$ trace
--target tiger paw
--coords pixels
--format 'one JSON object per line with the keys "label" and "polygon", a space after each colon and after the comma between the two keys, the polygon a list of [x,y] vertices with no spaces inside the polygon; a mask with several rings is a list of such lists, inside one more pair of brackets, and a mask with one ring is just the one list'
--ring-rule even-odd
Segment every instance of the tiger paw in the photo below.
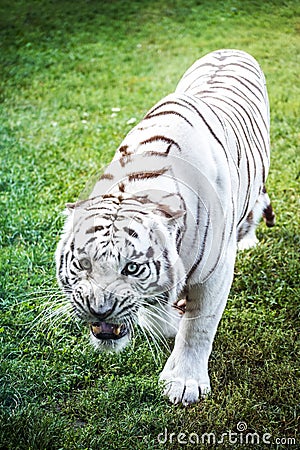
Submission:
{"label": "tiger paw", "polygon": [[199,401],[201,398],[204,399],[210,391],[210,385],[209,381],[203,383],[199,382],[195,379],[185,379],[180,377],[176,378],[172,378],[170,375],[166,376],[162,374],[160,379],[164,384],[164,395],[168,397],[173,404],[177,404],[181,403],[185,406],[188,406]]}
{"label": "tiger paw", "polygon": [[178,312],[181,317],[185,312],[186,310],[186,298],[182,298],[184,299],[180,299],[173,303],[173,308],[175,308]]}

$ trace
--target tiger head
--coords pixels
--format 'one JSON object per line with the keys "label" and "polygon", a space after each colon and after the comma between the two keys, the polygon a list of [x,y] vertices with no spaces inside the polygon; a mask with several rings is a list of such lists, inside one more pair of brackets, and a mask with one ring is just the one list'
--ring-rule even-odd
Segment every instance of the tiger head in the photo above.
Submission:
{"label": "tiger head", "polygon": [[146,314],[152,311],[152,319],[159,316],[159,310],[172,311],[171,306],[176,300],[184,285],[185,279],[185,271],[179,256],[179,250],[185,211],[177,205],[183,200],[173,195],[165,195],[160,202],[153,203],[147,194],[138,196],[123,193],[117,195],[109,194],[68,205],[68,214],[63,235],[58,245],[56,253],[57,273],[59,284],[70,301],[78,318],[89,324],[92,343],[101,350],[120,350],[131,340],[134,322],[144,326]]}

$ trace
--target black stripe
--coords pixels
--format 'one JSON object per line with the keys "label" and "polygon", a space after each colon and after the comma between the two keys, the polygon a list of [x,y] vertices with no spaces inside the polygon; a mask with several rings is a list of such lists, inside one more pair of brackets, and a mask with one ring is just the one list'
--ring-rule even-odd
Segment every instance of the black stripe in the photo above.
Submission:
{"label": "black stripe", "polygon": [[81,302],[77,300],[78,293],[77,292],[75,297],[75,295],[72,296],[72,300],[74,304],[75,303],[77,309],[78,309],[84,313],[86,316],[86,310],[85,310],[83,301],[81,296],[80,295],[82,302],[81,304]]}
{"label": "black stripe", "polygon": [[[77,270],[81,270],[81,267],[77,260],[76,259],[73,261],[73,265]],[[76,274],[75,272],[70,272],[74,275],[76,275]],[[69,270],[71,271],[71,269]]]}
{"label": "black stripe", "polygon": [[180,152],[181,150],[181,148],[178,143],[174,141],[174,140],[161,135],[155,135],[150,138],[145,140],[140,143],[141,145],[148,144],[153,142],[162,141],[168,143],[169,145],[166,152],[164,153],[168,154],[172,145],[176,146]]}
{"label": "black stripe", "polygon": [[106,179],[109,180],[113,180],[114,178],[115,177],[111,174],[107,173],[106,174],[102,174],[99,181]]}
{"label": "black stripe", "polygon": [[[141,277],[142,274],[146,271],[146,267],[142,267],[142,268],[136,275],[136,276]],[[146,278],[143,278],[143,281],[147,280],[149,277],[151,273],[152,272],[148,272],[148,276],[147,274]]]}
{"label": "black stripe", "polygon": [[156,151],[145,151],[145,153],[144,154],[148,156],[157,156],[168,157],[168,154],[170,150],[171,146],[172,145],[170,145],[165,153],[163,153]]}
{"label": "black stripe", "polygon": [[167,105],[176,105],[186,109],[193,110],[187,105],[185,105],[183,104],[178,101],[173,100],[169,100],[162,103],[160,103],[156,106],[151,109],[146,116],[146,117],[150,114],[151,114],[161,108]]}
{"label": "black stripe", "polygon": [[76,273],[73,269],[72,270],[70,266],[69,268],[70,274],[74,276],[72,277],[77,277],[77,271]]}
{"label": "black stripe", "polygon": [[131,237],[137,238],[139,237],[136,231],[130,228],[126,227],[123,228],[124,232],[128,233]]}
{"label": "black stripe", "polygon": [[[260,73],[252,63],[250,61],[249,63],[243,60],[242,59],[240,63],[234,62],[234,61],[225,66],[227,67],[234,66],[236,66],[241,67],[247,71],[251,72],[257,77],[261,76],[260,75]],[[242,64],[241,63],[244,63],[248,66],[246,67]]]}
{"label": "black stripe", "polygon": [[180,113],[176,111],[172,111],[170,110],[168,111],[162,111],[155,114],[151,114],[151,113],[147,115],[144,119],[144,120],[149,119],[160,116],[167,115],[175,115],[181,118],[187,122],[192,128],[193,126],[193,125],[185,116]]}
{"label": "black stripe", "polygon": [[[268,128],[260,109],[257,103],[253,101],[249,101],[249,99],[245,93],[239,89],[236,85],[232,85],[231,87],[225,86],[216,86],[213,88],[218,89],[224,89],[231,92],[235,95],[239,97],[243,100],[250,106],[255,106],[255,108],[261,119],[266,129]],[[261,91],[262,97],[262,98],[259,103],[260,104],[265,104],[263,93]],[[227,98],[233,99],[233,97],[225,96]]]}
{"label": "black stripe", "polygon": [[[142,223],[143,219],[140,217],[136,216],[137,213],[141,215],[146,215],[150,214],[146,211],[138,211],[135,209],[126,209],[125,211],[124,209],[124,213],[126,210],[126,213],[133,213],[135,214],[134,219],[134,220],[138,221]],[[119,220],[121,217],[122,216],[119,216]],[[125,215],[124,217],[126,218]]]}
{"label": "black stripe", "polygon": [[65,256],[65,245],[63,249],[62,250],[62,254],[61,252],[60,258],[59,271],[60,271],[64,268]]}
{"label": "black stripe", "polygon": [[[248,136],[252,136],[257,137],[256,131],[258,131],[261,137],[261,138],[266,155],[267,153],[266,144],[261,132],[260,128],[253,117],[251,117],[246,109],[239,103],[232,99],[229,99],[234,103],[242,109],[244,114],[239,113],[239,115],[246,127],[247,132],[246,134],[242,125],[245,137],[247,141],[248,147],[253,159],[254,165],[256,166],[255,162],[256,160],[252,151],[251,146],[248,139]],[[265,168],[263,158],[261,151],[261,147],[260,143],[257,139],[253,139],[258,153],[260,158],[263,172],[263,183],[265,180]],[[253,132],[250,134],[247,123],[246,124],[245,115],[250,122],[251,128]],[[232,107],[230,103],[224,99],[220,98],[219,100],[223,102]],[[239,119],[233,111],[231,111],[232,113],[237,119],[241,125],[241,121]],[[255,122],[255,126],[253,125],[253,121]]]}
{"label": "black stripe", "polygon": [[194,272],[198,266],[201,261],[203,257],[206,243],[206,239],[208,234],[210,219],[210,214],[208,213],[207,221],[206,221],[204,237],[203,237],[201,249],[196,261],[193,265],[188,274],[187,279],[191,277],[191,276]]}
{"label": "black stripe", "polygon": [[237,229],[240,225],[244,220],[248,213],[250,198],[250,190],[248,189],[247,191],[247,195],[246,195],[243,208],[243,212],[237,224]]}
{"label": "black stripe", "polygon": [[[225,115],[225,119],[231,124],[231,129],[233,132],[236,138],[236,141],[238,145],[237,148],[238,156],[237,167],[241,166],[240,165],[241,157],[241,144],[239,139],[241,136],[237,134],[235,129],[236,127],[236,123],[230,115],[228,110],[225,110],[218,105],[215,105],[214,103],[213,107],[214,107],[220,111]],[[244,143],[242,143],[242,144],[244,148]],[[240,176],[238,172],[239,178]]]}
{"label": "black stripe", "polygon": [[191,106],[197,113],[201,118],[209,130],[212,135],[219,144],[223,149],[225,151],[224,145],[222,143],[217,136],[216,136],[211,127],[197,108],[192,104],[186,100],[184,99],[181,100],[183,101]]}
{"label": "black stripe", "polygon": [[[119,302],[118,305],[119,310],[120,310],[125,303],[130,299],[131,299],[131,295],[128,295]],[[119,311],[118,313],[120,315],[124,310],[123,311]],[[129,304],[127,307],[130,306]]]}
{"label": "black stripe", "polygon": [[[254,166],[255,169],[256,167],[254,155],[252,151],[251,146],[248,139],[249,133],[247,129],[247,133],[246,133],[244,128],[239,118],[235,113],[234,111],[222,109],[219,105],[214,105],[216,108],[223,112],[230,121],[233,130],[235,126],[236,128],[237,123],[239,124],[243,132],[243,134],[247,142],[242,142],[245,152],[246,152],[248,147],[248,149],[251,154]],[[245,153],[245,158],[247,162],[248,182],[248,186],[250,183],[250,171],[249,166],[248,153]],[[229,104],[224,99],[216,98],[214,99],[220,101],[224,103]],[[238,115],[242,118],[243,118],[241,114]],[[233,115],[234,117],[237,120],[233,120]],[[245,123],[244,119],[243,120]],[[247,128],[247,124],[246,127]]]}
{"label": "black stripe", "polygon": [[[258,132],[260,133],[261,139],[262,140],[265,151],[267,154],[266,144],[261,132],[261,128],[257,123],[254,116],[256,115],[252,112],[251,117],[250,115],[243,105],[234,99],[230,97],[225,97],[229,100],[230,100],[242,109],[245,114],[248,118],[251,123],[251,124],[253,131],[256,126]],[[247,104],[250,108],[255,104],[251,102],[248,102]],[[264,126],[267,132],[267,128],[264,121],[263,120],[261,113],[260,113]],[[230,105],[230,103],[225,101],[226,100],[221,98],[218,100],[221,100],[225,102]],[[255,125],[255,127],[253,125],[252,121],[254,121]],[[256,135],[256,133],[254,132],[255,137]],[[243,115],[240,116],[243,117]]]}
{"label": "black stripe", "polygon": [[136,304],[136,306],[133,303],[125,305],[123,309],[120,311],[119,311],[118,315],[120,318],[121,320],[121,317],[120,316],[128,311],[132,312],[133,310],[134,312],[134,308],[138,306]]}
{"label": "black stripe", "polygon": [[[209,277],[214,271],[219,263],[222,249],[224,247],[220,246],[220,251],[217,259],[216,260],[216,261],[213,267],[209,270],[208,274],[207,274],[205,279],[207,280]],[[221,242],[224,242],[225,229],[224,227],[222,235]],[[232,228],[233,230],[233,227]]]}
{"label": "black stripe", "polygon": [[85,244],[83,248],[78,248],[77,250],[79,254],[83,253],[88,245],[96,240],[97,240],[97,236],[95,236],[89,239],[89,240],[85,242]]}
{"label": "black stripe", "polygon": [[[260,88],[248,79],[244,77],[236,77],[232,75],[228,75],[224,74],[223,73],[222,78],[231,78],[235,80],[242,85],[256,97],[259,102],[261,102],[261,100],[249,87],[249,86],[242,81],[240,80],[243,80],[247,82],[251,85],[256,89],[258,90],[261,95],[261,93]],[[213,82],[209,83],[212,84],[213,84]]]}
{"label": "black stripe", "polygon": [[83,218],[83,221],[85,221],[89,220],[94,217],[98,217],[99,215],[99,213],[93,213],[95,214],[88,215],[88,216]]}
{"label": "black stripe", "polygon": [[146,172],[135,172],[128,175],[128,178],[129,182],[134,181],[142,180],[152,178],[156,178],[162,175],[168,171],[168,169],[167,168],[163,168],[161,169],[156,171]]}
{"label": "black stripe", "polygon": [[99,231],[101,231],[107,228],[108,227],[101,226],[103,225],[97,225],[99,226],[94,226],[92,227],[87,230],[86,229],[86,234],[93,234]]}
{"label": "black stripe", "polygon": [[[225,85],[221,85],[219,86],[217,85],[213,87],[211,91],[208,90],[199,92],[200,95],[207,93],[209,98],[211,93],[212,94],[216,94],[215,89],[227,90],[233,93],[234,95],[239,97],[249,105],[253,106],[256,108],[257,112],[260,116],[263,123],[266,129],[268,128],[260,109],[257,103],[249,99],[246,94],[235,85],[233,85],[229,87]],[[223,94],[225,97],[233,100],[233,97],[229,96]],[[258,103],[260,104],[264,104],[266,103],[262,100]],[[263,93],[262,95],[263,99],[264,99]]]}
{"label": "black stripe", "polygon": [[154,260],[153,262],[155,267],[157,279],[158,279],[160,274],[161,264],[159,260]]}
{"label": "black stripe", "polygon": [[[222,127],[222,128],[224,131],[225,132],[224,122],[221,120],[219,116],[216,112],[214,108],[214,105],[209,104],[211,103],[204,102],[205,104],[210,110],[214,115]],[[208,90],[207,92],[209,92]],[[201,92],[202,94],[202,91]],[[202,101],[202,98],[201,99]]]}

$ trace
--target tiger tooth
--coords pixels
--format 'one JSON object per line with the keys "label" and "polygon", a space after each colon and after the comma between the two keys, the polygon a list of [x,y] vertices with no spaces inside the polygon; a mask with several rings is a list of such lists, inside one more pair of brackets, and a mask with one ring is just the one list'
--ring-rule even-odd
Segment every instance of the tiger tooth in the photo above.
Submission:
{"label": "tiger tooth", "polygon": [[120,334],[121,330],[121,325],[116,328],[114,328],[113,333],[118,336]]}
{"label": "tiger tooth", "polygon": [[97,334],[101,333],[102,329],[101,325],[100,324],[98,325],[92,325],[92,329],[93,333]]}

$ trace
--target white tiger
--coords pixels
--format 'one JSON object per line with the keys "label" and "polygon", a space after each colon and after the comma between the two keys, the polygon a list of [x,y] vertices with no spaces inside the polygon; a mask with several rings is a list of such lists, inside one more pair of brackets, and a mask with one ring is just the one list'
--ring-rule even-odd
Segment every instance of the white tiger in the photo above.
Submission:
{"label": "white tiger", "polygon": [[257,62],[247,53],[234,50],[218,50],[200,59],[184,74],[173,94],[166,97],[153,107],[139,124],[127,135],[88,199],[69,205],[64,231],[56,252],[58,281],[81,320],[90,324],[91,340],[97,348],[118,351],[127,344],[132,336],[134,323],[156,336],[175,336],[174,348],[161,374],[166,394],[172,402],[187,405],[197,401],[210,391],[208,361],[217,327],[222,315],[232,282],[237,248],[248,248],[256,244],[255,228],[262,214],[268,226],[273,226],[275,217],[264,187],[269,167],[269,108],[264,76]]}

